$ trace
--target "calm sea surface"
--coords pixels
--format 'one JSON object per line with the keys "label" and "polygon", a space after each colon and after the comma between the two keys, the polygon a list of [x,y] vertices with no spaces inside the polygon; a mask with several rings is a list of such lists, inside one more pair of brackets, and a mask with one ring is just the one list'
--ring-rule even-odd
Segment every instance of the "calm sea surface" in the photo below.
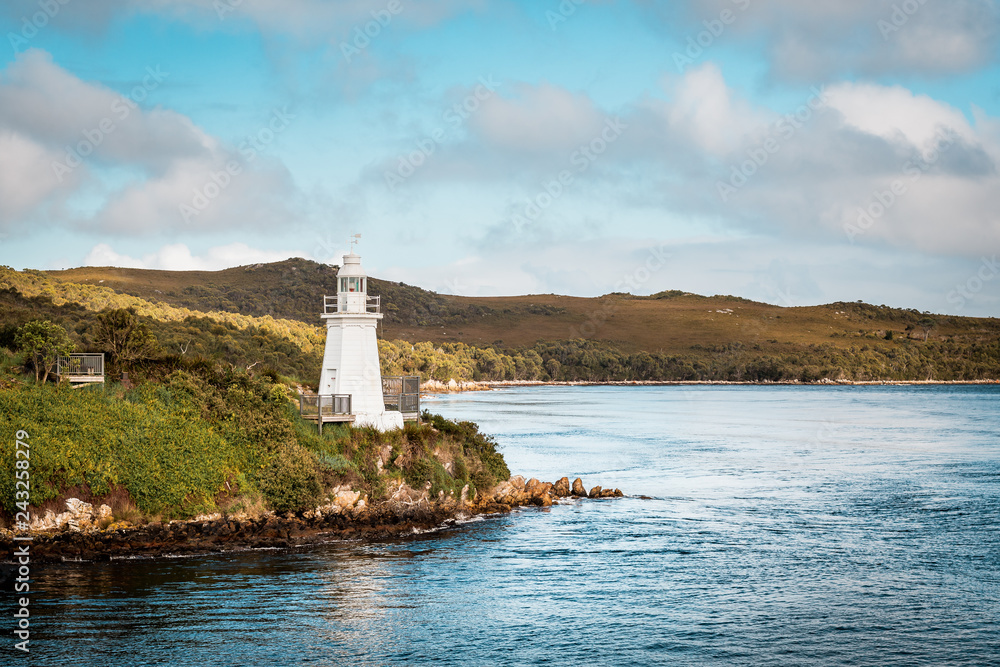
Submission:
{"label": "calm sea surface", "polygon": [[30,664],[6,649],[2,664],[62,665],[536,665],[1000,665],[1000,387],[576,387],[543,387],[446,396],[425,402],[433,412],[478,422],[499,441],[512,470],[552,481],[563,475],[622,490],[635,498],[576,502],[468,523],[460,528],[384,543],[338,543],[285,552],[261,551],[221,556],[49,567],[37,572]]}

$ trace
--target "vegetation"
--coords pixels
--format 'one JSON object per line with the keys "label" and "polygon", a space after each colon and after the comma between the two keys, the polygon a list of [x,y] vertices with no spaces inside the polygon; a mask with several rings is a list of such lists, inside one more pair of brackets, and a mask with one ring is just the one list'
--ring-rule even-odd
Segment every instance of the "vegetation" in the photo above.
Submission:
{"label": "vegetation", "polygon": [[[69,495],[98,498],[124,492],[143,515],[172,518],[253,504],[255,497],[277,512],[303,511],[323,502],[338,485],[348,485],[378,500],[405,479],[420,485],[431,481],[433,493],[459,494],[464,486],[484,488],[510,476],[493,440],[482,436],[472,423],[455,424],[427,414],[429,424],[410,424],[402,431],[382,433],[370,428],[327,428],[320,437],[314,425],[300,420],[289,389],[271,373],[254,373],[207,360],[172,357],[146,370],[149,380],[129,390],[116,383],[73,391],[65,385],[35,384],[29,377],[8,377],[0,394],[0,431],[9,435],[22,429],[31,435],[31,506],[61,509],[59,501]],[[0,503],[8,521],[15,508],[14,478],[0,479]],[[14,469],[15,439],[7,436],[0,447],[0,467]],[[14,369],[15,355],[2,349],[3,369]]]}
{"label": "vegetation", "polygon": [[62,327],[47,320],[43,321],[36,320],[27,323],[18,328],[14,335],[14,342],[18,349],[22,350],[29,358],[34,368],[36,382],[45,382],[56,363],[59,356],[70,354],[75,346],[69,339],[65,331]]}

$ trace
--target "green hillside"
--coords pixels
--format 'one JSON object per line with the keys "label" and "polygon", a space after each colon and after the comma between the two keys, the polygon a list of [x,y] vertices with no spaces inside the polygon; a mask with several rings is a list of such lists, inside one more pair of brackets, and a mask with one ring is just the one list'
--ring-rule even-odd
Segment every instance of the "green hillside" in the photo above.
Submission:
{"label": "green hillside", "polygon": [[[621,293],[589,298],[543,295],[480,298],[439,295],[416,287],[372,279],[370,292],[381,295],[385,319],[380,329],[383,372],[391,374],[412,373],[442,380],[727,380],[731,381],[902,380],[983,380],[1000,378],[1000,319],[947,316],[859,303],[787,308],[726,296],[706,297],[672,290],[644,298]],[[31,319],[46,318],[63,324],[81,349],[94,349],[93,323],[96,314],[111,308],[134,307],[155,335],[164,355],[203,356],[242,366],[260,365],[305,383],[317,382],[324,338],[319,319],[323,294],[332,292],[337,268],[298,259],[211,272],[175,272],[91,267],[53,272],[0,270],[0,347],[11,347],[14,328]]]}

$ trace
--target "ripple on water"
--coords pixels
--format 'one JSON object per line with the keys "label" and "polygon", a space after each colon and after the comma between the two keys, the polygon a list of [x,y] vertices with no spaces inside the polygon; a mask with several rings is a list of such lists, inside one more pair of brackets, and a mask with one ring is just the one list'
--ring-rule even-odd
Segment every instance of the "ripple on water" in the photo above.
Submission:
{"label": "ripple on water", "polygon": [[533,388],[459,395],[437,400],[436,412],[476,421],[497,436],[512,467],[552,481],[564,475],[650,497],[573,502],[471,521],[459,526],[381,543],[336,542],[288,552],[257,551],[180,559],[52,566],[38,570],[32,622],[32,665],[463,665],[467,664],[724,665],[998,665],[1000,590],[1000,389],[991,387],[931,388],[660,387],[640,388]]}

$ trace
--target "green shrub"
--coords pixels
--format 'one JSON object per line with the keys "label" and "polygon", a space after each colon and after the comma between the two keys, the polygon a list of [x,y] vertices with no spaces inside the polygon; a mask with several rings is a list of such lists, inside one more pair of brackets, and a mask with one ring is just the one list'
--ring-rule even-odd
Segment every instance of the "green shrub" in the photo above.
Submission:
{"label": "green shrub", "polygon": [[283,448],[263,470],[259,478],[260,489],[273,510],[280,513],[289,512],[300,512],[317,506],[322,499],[323,491],[316,456],[295,443]]}

